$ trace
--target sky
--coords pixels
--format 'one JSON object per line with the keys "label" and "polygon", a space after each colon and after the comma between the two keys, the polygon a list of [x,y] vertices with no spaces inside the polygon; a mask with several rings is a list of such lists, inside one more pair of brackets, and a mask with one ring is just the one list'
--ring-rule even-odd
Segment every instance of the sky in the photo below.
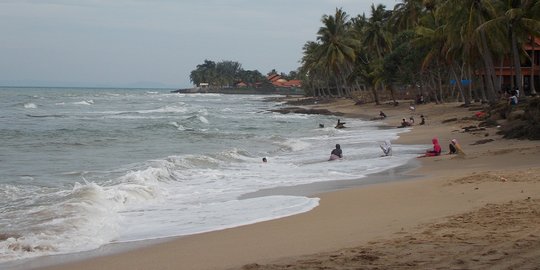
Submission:
{"label": "sky", "polygon": [[352,17],[364,13],[369,17],[372,4],[382,4],[391,10],[399,0],[216,0],[0,0],[0,85],[23,86],[133,87],[192,88],[189,73],[206,59],[216,62],[227,60],[239,62],[245,70],[259,70],[264,75],[273,69],[286,73],[299,67],[303,45],[308,41],[316,41],[316,33],[322,25],[321,18],[324,14],[334,14],[336,8],[341,8]]}

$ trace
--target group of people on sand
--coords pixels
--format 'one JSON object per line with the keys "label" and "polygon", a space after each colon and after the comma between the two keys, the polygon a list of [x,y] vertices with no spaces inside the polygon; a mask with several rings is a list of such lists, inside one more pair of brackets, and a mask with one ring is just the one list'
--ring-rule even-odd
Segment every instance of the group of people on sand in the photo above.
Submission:
{"label": "group of people on sand", "polygon": [[[437,139],[436,137],[432,139],[433,148],[426,151],[424,155],[418,157],[427,157],[440,156],[442,151],[438,138]],[[457,154],[461,156],[465,155],[465,153],[462,148],[460,144],[458,143],[457,139],[452,139],[449,144],[449,150],[448,154]]]}
{"label": "group of people on sand", "polygon": [[[432,140],[433,148],[427,150],[423,155],[418,157],[427,157],[440,156],[442,152],[442,147],[440,146],[438,138],[434,137]],[[452,139],[449,144],[449,150],[448,154],[450,155],[455,154],[463,156],[465,153],[462,148],[460,144],[458,143],[457,139]],[[390,140],[386,140],[379,145],[383,152],[383,156],[392,156],[392,145]],[[343,152],[341,148],[340,144],[336,144],[335,149],[332,150],[330,156],[329,161],[343,158]]]}
{"label": "group of people on sand", "polygon": [[[409,127],[415,124],[415,120],[413,116],[411,116],[408,121],[404,118],[403,117],[402,121],[398,127],[399,128]],[[420,115],[421,120],[419,124],[420,125],[424,125],[425,123],[425,119],[424,115]]]}

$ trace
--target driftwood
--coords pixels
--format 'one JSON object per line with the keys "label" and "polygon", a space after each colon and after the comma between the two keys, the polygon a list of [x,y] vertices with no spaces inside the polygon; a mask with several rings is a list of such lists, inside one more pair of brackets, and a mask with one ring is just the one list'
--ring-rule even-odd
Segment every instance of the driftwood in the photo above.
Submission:
{"label": "driftwood", "polygon": [[449,119],[444,120],[440,123],[445,123],[457,121],[459,119],[455,118],[451,118]]}
{"label": "driftwood", "polygon": [[478,145],[488,143],[494,141],[493,139],[481,139],[483,140],[479,140],[471,144],[472,145]]}

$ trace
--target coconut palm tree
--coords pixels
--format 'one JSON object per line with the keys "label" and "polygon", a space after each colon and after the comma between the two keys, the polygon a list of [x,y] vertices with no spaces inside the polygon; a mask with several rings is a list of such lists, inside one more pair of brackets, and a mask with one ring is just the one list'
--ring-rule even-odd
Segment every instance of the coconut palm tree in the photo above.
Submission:
{"label": "coconut palm tree", "polygon": [[401,3],[395,4],[392,14],[392,19],[393,25],[397,26],[396,30],[403,30],[412,29],[416,27],[421,16],[424,8],[422,0],[401,0]]}
{"label": "coconut palm tree", "polygon": [[[380,69],[380,65],[382,65],[385,54],[391,50],[392,46],[392,34],[388,27],[388,23],[392,13],[386,10],[385,6],[380,4],[376,6],[372,4],[371,7],[371,16],[364,24],[362,31],[362,42],[363,48],[367,53],[365,58],[371,66],[368,68],[371,72],[368,73],[374,88],[374,94],[376,97],[376,87],[379,86],[384,90],[385,86],[383,82],[380,78],[375,78],[374,76],[384,74],[381,72],[375,72]],[[376,84],[375,82],[381,82]]]}
{"label": "coconut palm tree", "polygon": [[490,19],[490,15],[494,12],[493,0],[448,0],[442,2],[441,6],[438,11],[439,16],[444,19],[446,25],[447,41],[450,46],[448,51],[453,52],[462,51],[462,60],[470,67],[475,66],[479,59],[482,63],[484,74],[484,80],[486,87],[489,101],[493,103],[497,100],[497,93],[500,89],[495,73],[493,52],[499,42],[495,42],[500,38],[500,32],[496,31],[487,31],[478,27]]}
{"label": "coconut palm tree", "polygon": [[[322,18],[323,26],[319,29],[317,39],[320,43],[319,51],[320,55],[319,61],[322,61],[325,65],[328,71],[333,73],[338,95],[343,96],[342,90],[346,83],[346,79],[351,72],[356,56],[355,48],[360,46],[358,40],[354,39],[350,33],[350,23],[348,19],[348,15],[341,8],[335,10],[335,15],[324,15]],[[350,97],[350,94],[346,88],[346,95]]]}
{"label": "coconut palm tree", "polygon": [[499,29],[503,29],[507,34],[510,40],[511,50],[516,87],[523,90],[523,78],[521,70],[521,57],[524,55],[521,49],[524,43],[528,41],[530,36],[540,35],[539,7],[538,0],[508,1],[510,0],[499,0],[494,2],[496,7],[492,19],[479,26],[479,30],[487,29],[487,31],[493,31],[494,28]]}

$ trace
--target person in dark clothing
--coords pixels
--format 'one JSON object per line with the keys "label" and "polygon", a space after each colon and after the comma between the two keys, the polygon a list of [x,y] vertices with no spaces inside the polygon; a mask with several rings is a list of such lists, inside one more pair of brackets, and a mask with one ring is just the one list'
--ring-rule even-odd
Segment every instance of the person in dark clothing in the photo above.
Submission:
{"label": "person in dark clothing", "polygon": [[333,160],[342,158],[343,157],[341,148],[339,144],[336,144],[336,148],[331,152],[330,159],[328,160]]}
{"label": "person in dark clothing", "polygon": [[345,128],[344,123],[345,125],[345,122],[341,122],[339,118],[337,123],[338,124],[334,127],[338,129]]}

